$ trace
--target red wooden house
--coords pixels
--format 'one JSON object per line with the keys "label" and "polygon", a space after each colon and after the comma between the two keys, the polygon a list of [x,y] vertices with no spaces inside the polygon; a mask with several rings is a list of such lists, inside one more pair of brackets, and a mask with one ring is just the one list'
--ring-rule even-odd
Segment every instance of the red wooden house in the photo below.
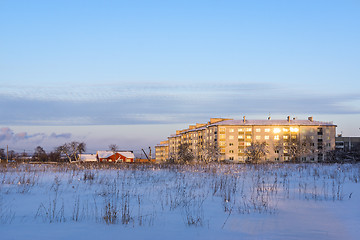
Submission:
{"label": "red wooden house", "polygon": [[111,151],[98,151],[96,155],[96,159],[97,158],[99,162],[126,162],[131,163],[129,162],[134,162],[135,158],[133,152],[129,151],[123,151],[115,152],[115,153]]}

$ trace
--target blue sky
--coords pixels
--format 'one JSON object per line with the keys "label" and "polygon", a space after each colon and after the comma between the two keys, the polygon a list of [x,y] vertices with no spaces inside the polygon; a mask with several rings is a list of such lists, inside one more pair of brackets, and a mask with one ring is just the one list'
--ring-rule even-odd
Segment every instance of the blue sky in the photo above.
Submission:
{"label": "blue sky", "polygon": [[[333,121],[344,135],[359,135],[360,105],[359,80],[360,44],[360,1],[186,1],[13,1],[1,0],[0,5],[0,100],[2,136],[0,133],[0,148],[9,143],[15,149],[22,149],[32,152],[37,145],[44,145],[48,150],[69,140],[81,140],[87,142],[89,150],[104,149],[108,144],[115,143],[125,148],[138,149],[153,145],[176,130],[195,122],[206,122],[211,117],[223,117],[240,118],[245,114],[249,118],[266,118],[270,113],[273,118],[285,118],[288,114],[302,119],[312,115],[318,120]],[[17,135],[26,136],[21,139]]]}

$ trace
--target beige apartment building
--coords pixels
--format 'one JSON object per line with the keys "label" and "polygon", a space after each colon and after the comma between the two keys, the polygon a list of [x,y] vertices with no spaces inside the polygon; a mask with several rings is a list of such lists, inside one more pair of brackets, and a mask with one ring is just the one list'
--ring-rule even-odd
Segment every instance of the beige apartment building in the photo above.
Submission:
{"label": "beige apartment building", "polygon": [[168,160],[169,158],[169,141],[167,140],[165,141],[161,141],[160,144],[156,145],[155,148],[155,156],[156,162],[164,162]]}
{"label": "beige apartment building", "polygon": [[190,125],[188,129],[179,130],[173,135],[169,136],[166,148],[160,145],[156,149],[156,160],[163,161],[172,158],[176,160],[178,156],[178,151],[180,144],[188,144],[196,160],[203,161],[205,157],[205,149],[212,148],[219,152],[217,159],[221,161],[244,162],[249,158],[246,154],[246,148],[256,144],[265,143],[266,147],[266,154],[261,160],[265,161],[280,162],[294,160],[306,162],[319,161],[325,159],[327,153],[335,149],[335,144],[336,126],[331,122],[326,122],[314,121],[311,116],[306,120],[300,120],[288,117],[284,120],[273,120],[269,118],[266,120],[249,120],[244,117],[240,120],[217,118],[212,118],[208,123],[202,124]]}

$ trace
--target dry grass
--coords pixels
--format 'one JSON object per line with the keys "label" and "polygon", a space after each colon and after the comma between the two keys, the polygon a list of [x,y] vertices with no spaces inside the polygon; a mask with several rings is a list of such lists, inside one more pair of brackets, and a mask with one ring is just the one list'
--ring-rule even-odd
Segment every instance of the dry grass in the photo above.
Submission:
{"label": "dry grass", "polygon": [[253,165],[233,165],[211,164],[206,165],[104,164],[95,163],[83,164],[71,164],[66,163],[53,165],[7,164],[0,164],[0,194],[5,196],[0,199],[0,222],[9,224],[16,219],[16,209],[9,206],[6,195],[12,195],[21,194],[30,198],[32,195],[45,194],[37,204],[38,208],[34,216],[36,221],[41,221],[49,223],[71,221],[75,222],[88,221],[109,224],[121,224],[125,226],[153,226],[159,217],[171,213],[176,213],[181,216],[185,225],[199,227],[208,226],[210,219],[207,206],[215,206],[221,214],[219,218],[223,219],[221,226],[225,226],[229,218],[236,215],[249,214],[276,214],[278,202],[284,200],[340,201],[351,198],[351,192],[345,192],[344,187],[345,183],[360,183],[360,164],[335,165],[315,164],[275,164]]}

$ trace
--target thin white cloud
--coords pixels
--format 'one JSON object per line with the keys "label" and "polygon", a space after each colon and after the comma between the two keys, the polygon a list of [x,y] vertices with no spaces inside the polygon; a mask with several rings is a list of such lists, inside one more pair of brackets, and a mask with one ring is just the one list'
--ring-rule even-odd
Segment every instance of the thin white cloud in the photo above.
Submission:
{"label": "thin white cloud", "polygon": [[250,91],[259,91],[276,87],[273,85],[262,83],[230,83],[226,84],[216,83],[195,83],[191,84],[185,83],[181,84],[151,83],[141,83],[136,83],[101,84],[91,85],[63,85],[41,86],[23,86],[8,85],[0,88],[0,96],[8,98],[41,101],[95,102],[100,101],[116,101],[124,99],[136,99],[144,97],[164,98],[169,97],[181,97],[185,98],[194,93],[200,95],[224,94],[233,92],[242,92],[245,94]]}
{"label": "thin white cloud", "polygon": [[306,113],[313,114],[359,114],[360,110],[357,104],[360,98],[360,94],[327,94],[323,93],[315,94],[309,90],[296,87],[282,88],[276,85],[261,83],[236,83],[232,84],[210,83],[179,84],[133,83],[125,83],[121,84],[115,84],[79,86],[64,86],[40,87],[22,86],[15,96],[10,97],[11,93],[15,92],[15,86],[8,86],[0,89],[0,108],[6,113],[0,120],[0,124],[5,125],[106,125],[129,124],[176,123],[198,121],[215,116],[236,116],[240,113],[249,114],[266,114],[271,113],[286,114],[290,112],[298,114]]}

